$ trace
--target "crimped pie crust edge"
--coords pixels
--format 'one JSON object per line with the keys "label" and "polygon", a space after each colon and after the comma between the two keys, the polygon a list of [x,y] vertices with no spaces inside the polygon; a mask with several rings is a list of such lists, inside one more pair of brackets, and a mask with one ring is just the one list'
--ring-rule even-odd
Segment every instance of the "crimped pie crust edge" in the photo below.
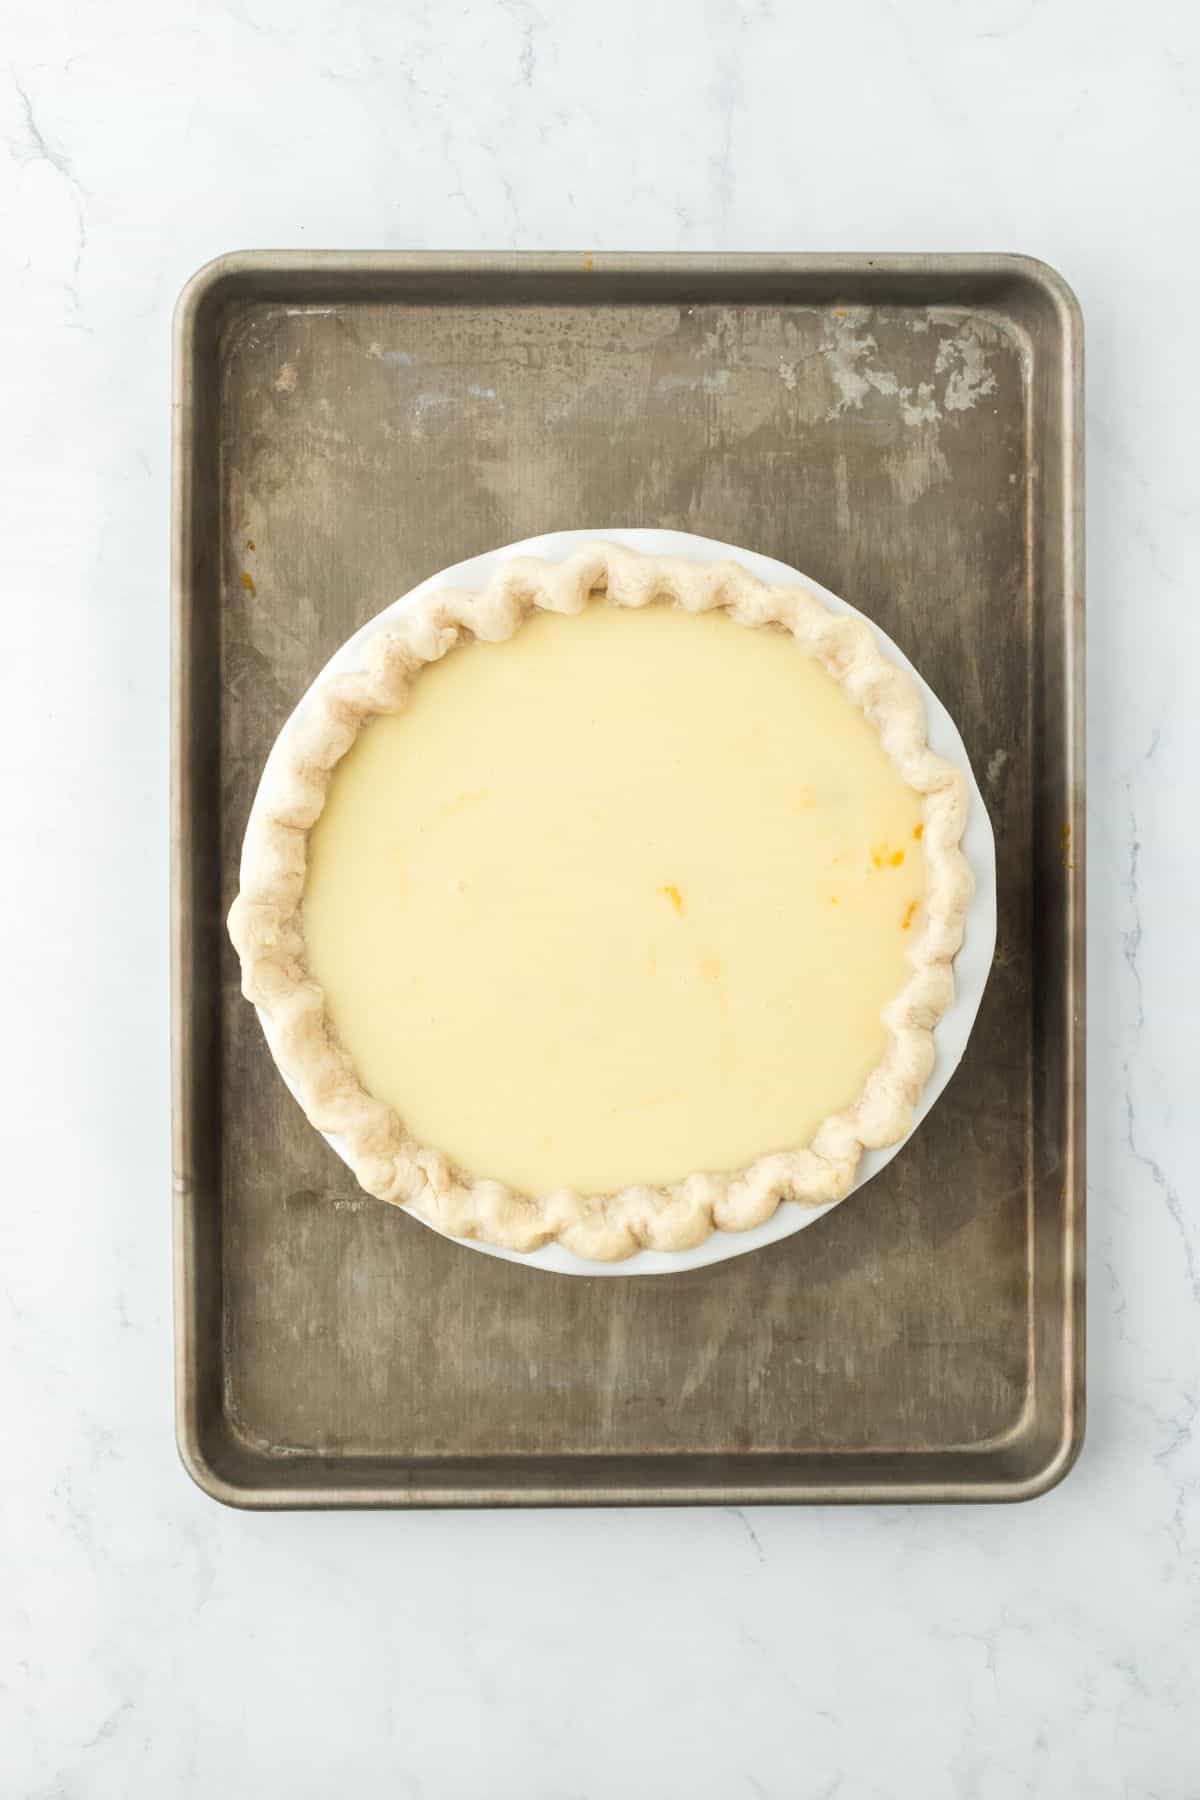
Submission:
{"label": "crimped pie crust edge", "polygon": [[[242,963],[243,992],[264,1016],[273,1054],[314,1127],[336,1137],[361,1185],[377,1197],[408,1207],[440,1231],[526,1253],[556,1239],[578,1257],[619,1261],[643,1249],[682,1251],[703,1242],[713,1230],[740,1231],[761,1225],[786,1198],[809,1206],[828,1206],[849,1192],[862,1150],[895,1143],[910,1130],[913,1108],[934,1064],[934,1028],[954,998],[953,966],[975,884],[961,847],[968,789],[962,772],[928,747],[922,693],[911,674],[886,658],[866,621],[833,612],[798,583],[770,587],[734,561],[698,563],[595,542],[558,562],[515,556],[479,592],[432,588],[366,638],[360,671],[320,679],[285,728],[273,752],[246,831],[239,892],[229,914],[229,932]],[[926,884],[921,927],[909,949],[910,977],[884,1011],[888,1047],[852,1106],[826,1119],[808,1147],[765,1155],[734,1174],[695,1173],[669,1186],[629,1187],[609,1196],[582,1196],[565,1189],[533,1197],[463,1173],[442,1153],[412,1141],[394,1109],[367,1092],[330,1027],[323,993],[305,963],[302,917],[308,834],[320,815],[333,770],[371,717],[401,709],[412,680],[461,641],[503,642],[536,609],[572,614],[603,594],[609,604],[634,607],[665,600],[693,612],[719,607],[746,627],[782,626],[836,678],[869,720],[906,785],[922,795]]]}

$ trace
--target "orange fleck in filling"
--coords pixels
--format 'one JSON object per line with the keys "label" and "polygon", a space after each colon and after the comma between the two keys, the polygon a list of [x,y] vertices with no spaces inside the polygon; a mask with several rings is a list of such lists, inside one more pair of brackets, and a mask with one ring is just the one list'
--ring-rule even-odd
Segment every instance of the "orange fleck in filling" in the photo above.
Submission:
{"label": "orange fleck in filling", "polygon": [[918,910],[918,903],[915,899],[908,903],[902,919],[902,929],[907,930],[910,928]]}
{"label": "orange fleck in filling", "polygon": [[668,884],[658,891],[669,899],[677,914],[683,915],[684,910],[684,901],[680,890],[673,884]]}

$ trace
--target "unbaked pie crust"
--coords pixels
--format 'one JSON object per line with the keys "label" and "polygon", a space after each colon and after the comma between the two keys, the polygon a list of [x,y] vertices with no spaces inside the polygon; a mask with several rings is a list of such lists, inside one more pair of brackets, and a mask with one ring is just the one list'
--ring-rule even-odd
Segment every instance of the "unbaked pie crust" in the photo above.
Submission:
{"label": "unbaked pie crust", "polygon": [[[799,585],[768,587],[735,563],[693,563],[596,543],[557,563],[513,557],[482,592],[427,591],[367,638],[361,671],[320,680],[281,734],[251,816],[229,928],[274,1055],[314,1127],[336,1138],[363,1187],[447,1233],[528,1252],[556,1238],[579,1257],[614,1261],[644,1248],[675,1251],[765,1222],[783,1200],[825,1206],[850,1190],[862,1150],[902,1139],[934,1060],[933,1029],[953,999],[953,965],[974,883],[960,848],[968,793],[962,773],[927,747],[922,697],[912,675],[885,658],[865,621],[832,612]],[[596,731],[610,731],[626,810],[666,820],[661,834],[581,794],[573,728],[564,650],[603,698],[621,688],[632,661],[668,658],[678,639],[681,670],[743,686],[735,733],[719,691],[662,682],[663,706],[595,714]],[[862,953],[845,957],[846,1005],[871,1006],[862,963],[886,984],[877,1044],[856,1014],[849,1035],[867,1058],[858,1090],[826,1115],[805,1116],[797,1070],[832,1093],[856,1066],[822,980],[816,1018],[785,1008],[790,957],[781,956],[780,1008],[771,1003],[771,944],[810,945],[809,972],[820,966],[825,918],[860,936]],[[759,692],[763,716],[785,732],[766,743],[755,791],[720,812],[729,846],[670,830],[672,728],[695,747],[695,782],[714,786],[727,743],[745,760]],[[786,730],[824,717],[835,682],[851,702],[844,759],[863,850],[852,855],[839,746],[820,760],[814,796]],[[505,850],[526,772],[544,804],[548,864],[514,889]],[[582,1012],[573,1012],[569,930],[618,934],[613,986],[595,974]],[[462,652],[422,684],[421,672],[459,645],[503,643],[533,619],[517,659]],[[404,872],[393,866],[387,815],[372,812],[384,787],[410,830]],[[521,1069],[558,1072],[543,1134]],[[796,642],[799,665],[726,629],[728,621]],[[544,975],[546,1006],[525,1008],[509,965]],[[477,724],[480,741],[443,794],[435,778]],[[572,861],[573,813],[593,818],[592,864]],[[788,847],[818,845],[819,879]],[[669,613],[714,614],[699,632],[670,620]],[[651,607],[653,612],[616,621],[596,611]],[[641,996],[667,994],[661,1051],[657,1006]],[[536,683],[522,712],[514,677]],[[488,684],[502,670],[511,687],[491,697]],[[546,935],[546,971],[536,960],[538,930]],[[473,1029],[472,997],[489,993]],[[794,705],[779,683],[799,676]],[[739,1114],[747,1152],[737,1167]],[[738,1053],[753,1038],[760,1064]],[[549,616],[587,614],[583,627]]]}

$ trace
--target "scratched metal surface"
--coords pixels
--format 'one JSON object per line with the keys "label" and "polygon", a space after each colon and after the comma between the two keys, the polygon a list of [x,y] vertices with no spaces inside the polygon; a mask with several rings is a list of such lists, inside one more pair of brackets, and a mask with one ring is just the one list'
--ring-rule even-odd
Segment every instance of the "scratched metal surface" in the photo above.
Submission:
{"label": "scratched metal surface", "polygon": [[[593,265],[483,258],[478,266],[359,257],[319,271],[247,258],[212,279],[181,317],[179,921],[181,1436],[186,1459],[212,1491],[253,1504],[506,1500],[989,1496],[1036,1492],[1069,1465],[1080,1431],[1078,1078],[1071,1056],[1080,947],[1071,923],[1082,846],[1065,832],[1079,802],[1071,713],[1075,611],[1067,497],[1074,467],[1061,413],[1072,370],[1057,291],[1024,266],[815,264],[780,275],[709,262]],[[491,546],[555,528],[608,523],[677,527],[753,547],[802,568],[874,617],[915,660],[956,718],[989,801],[999,848],[999,950],[966,1062],[920,1133],[884,1174],[813,1229],[757,1254],[677,1277],[623,1281],[553,1278],[471,1253],[363,1194],[283,1090],[221,934],[254,785],[277,729],[318,667],[355,628],[421,577]]]}

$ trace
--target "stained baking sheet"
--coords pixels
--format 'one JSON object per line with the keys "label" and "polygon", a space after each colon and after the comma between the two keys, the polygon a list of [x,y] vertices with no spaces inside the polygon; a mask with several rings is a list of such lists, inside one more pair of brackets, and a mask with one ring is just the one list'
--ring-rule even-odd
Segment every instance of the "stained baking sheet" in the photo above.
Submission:
{"label": "stained baking sheet", "polygon": [[[256,1506],[1017,1498],[1043,1491],[1069,1467],[1082,1436],[1082,1157],[1081,330],[1074,300],[1054,272],[1020,258],[526,257],[275,253],[232,256],[201,272],[181,297],[176,342],[174,945],[178,1427],[185,1463],[218,1498]],[[957,720],[988,799],[1000,851],[998,960],[963,1067],[917,1137],[871,1186],[804,1233],[748,1257],[652,1282],[557,1278],[468,1252],[362,1193],[288,1097],[243,1000],[223,926],[253,787],[277,729],[316,670],[356,627],[427,573],[498,543],[599,520],[677,528],[752,546],[801,568],[866,611],[912,656]]]}

